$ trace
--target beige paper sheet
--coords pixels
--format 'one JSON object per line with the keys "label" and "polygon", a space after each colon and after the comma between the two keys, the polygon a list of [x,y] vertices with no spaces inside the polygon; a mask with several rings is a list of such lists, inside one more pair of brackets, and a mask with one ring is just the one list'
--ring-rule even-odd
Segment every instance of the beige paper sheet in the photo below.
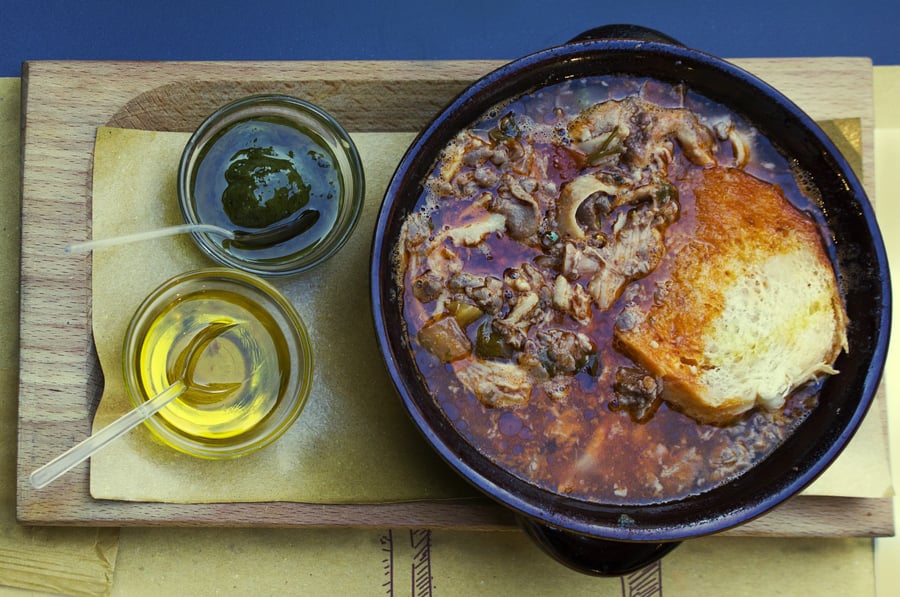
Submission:
{"label": "beige paper sheet", "polygon": [[[95,498],[176,502],[269,501],[278,500],[324,503],[360,503],[472,496],[472,491],[450,472],[427,447],[407,418],[387,375],[377,349],[368,298],[368,258],[373,226],[382,192],[398,156],[411,140],[409,135],[382,136],[369,134],[355,136],[366,168],[367,195],[359,225],[349,243],[328,262],[308,273],[273,281],[295,305],[309,330],[314,349],[315,371],[311,397],[297,423],[279,441],[264,450],[236,460],[218,462],[195,459],[158,444],[143,426],[91,459],[91,493]],[[180,223],[175,187],[177,164],[188,135],[103,128],[97,132],[94,168],[94,238],[103,238]],[[141,300],[160,283],[179,272],[212,265],[187,235],[99,250],[93,256],[93,316],[94,334],[106,384],[93,427],[101,427],[130,408],[122,383],[121,346],[128,321]]]}
{"label": "beige paper sheet", "polygon": [[[376,346],[367,285],[369,245],[381,194],[398,156],[411,140],[409,135],[382,136],[369,134],[355,136],[366,168],[368,191],[360,221],[349,243],[328,262],[308,273],[273,281],[295,305],[308,327],[314,349],[315,373],[310,399],[298,421],[279,441],[264,450],[236,460],[207,461],[180,454],[157,443],[143,426],[91,459],[91,493],[95,498],[176,502],[269,501],[277,500],[322,503],[359,503],[470,496],[473,491],[440,462],[411,425],[390,382]],[[98,131],[94,160],[93,235],[98,239],[180,223],[175,190],[177,164],[188,135],[103,128]],[[105,390],[94,423],[95,430],[125,412],[130,406],[122,384],[121,347],[127,323],[140,302],[157,285],[177,273],[213,264],[195,246],[189,235],[98,250],[93,257],[93,324],[98,353],[105,377]]]}
{"label": "beige paper sheet", "polygon": [[[161,595],[387,595],[398,596],[467,595],[601,597],[757,597],[761,595],[810,596],[872,596],[873,590],[871,540],[763,539],[716,537],[686,541],[658,564],[623,578],[598,578],[575,573],[547,557],[522,532],[471,532],[408,530],[365,531],[361,530],[150,529],[123,531],[129,549],[120,556],[112,597],[139,597]],[[199,558],[211,556],[200,575],[195,570]]]}
{"label": "beige paper sheet", "polygon": [[[318,358],[312,399],[295,427],[273,447],[236,461],[214,462],[195,460],[158,445],[143,427],[93,458],[91,465],[91,494],[96,498],[126,500],[178,502],[264,501],[277,500],[334,503],[389,501],[469,495],[415,434],[389,384],[374,343],[367,294],[367,261],[374,219],[390,175],[412,138],[410,134],[354,134],[366,168],[367,186],[366,208],[349,245],[321,268],[295,278],[275,281],[295,303],[311,330]],[[100,128],[95,149],[93,198],[94,238],[104,238],[181,222],[174,190],[178,159],[188,134]],[[93,258],[93,329],[107,385],[93,427],[105,425],[130,407],[121,381],[120,348],[129,317],[143,298],[158,284],[175,273],[210,264],[186,235],[97,251]],[[876,407],[840,460],[806,492],[821,495],[883,497],[892,493],[883,415]],[[858,120],[832,124],[833,133],[843,127],[851,138],[858,133]]]}
{"label": "beige paper sheet", "polygon": [[106,595],[110,589],[118,547],[118,529],[65,529],[24,527],[16,522],[16,434],[18,379],[19,261],[20,239],[19,215],[20,165],[19,153],[20,79],[0,79],[0,213],[4,214],[0,222],[0,584],[36,591],[56,592],[71,595]]}

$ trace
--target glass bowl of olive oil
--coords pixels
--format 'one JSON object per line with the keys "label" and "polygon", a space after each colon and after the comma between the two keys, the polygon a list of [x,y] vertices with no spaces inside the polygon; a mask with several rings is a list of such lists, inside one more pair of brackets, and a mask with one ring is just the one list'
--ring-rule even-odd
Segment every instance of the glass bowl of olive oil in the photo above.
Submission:
{"label": "glass bowl of olive oil", "polygon": [[262,276],[286,275],[305,271],[329,258],[347,241],[357,223],[364,199],[364,171],[357,149],[349,135],[331,115],[309,102],[283,95],[259,95],[240,99],[217,110],[200,125],[186,145],[179,165],[178,180],[179,206],[188,224],[210,224],[236,233],[234,240],[208,232],[193,232],[194,239],[201,249],[219,263]]}
{"label": "glass bowl of olive oil", "polygon": [[[211,459],[235,458],[258,450],[280,438],[300,415],[309,396],[313,374],[313,356],[307,329],[292,304],[273,286],[254,275],[230,268],[217,267],[187,272],[170,279],[153,291],[137,309],[127,330],[123,352],[126,389],[136,407],[181,379],[188,389],[145,423],[164,444],[190,455]],[[191,360],[190,381],[182,379],[187,354]],[[207,332],[213,326],[220,331],[212,336]],[[196,344],[206,337],[198,351]]]}

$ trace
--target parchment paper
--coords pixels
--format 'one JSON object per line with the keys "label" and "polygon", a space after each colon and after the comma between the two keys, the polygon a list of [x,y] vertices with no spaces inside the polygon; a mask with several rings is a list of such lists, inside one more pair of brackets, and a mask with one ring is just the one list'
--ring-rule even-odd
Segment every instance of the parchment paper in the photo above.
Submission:
{"label": "parchment paper", "polygon": [[[320,267],[300,275],[273,281],[295,305],[309,330],[314,350],[314,378],[311,396],[297,423],[278,442],[255,454],[229,461],[207,461],[184,455],[162,445],[143,427],[93,458],[91,465],[91,493],[95,498],[179,502],[256,501],[291,501],[337,503],[363,503],[474,495],[430,450],[410,423],[389,380],[376,345],[368,295],[368,258],[374,221],[384,188],[398,156],[410,142],[410,135],[355,135],[366,168],[367,192],[363,214],[351,239],[340,252]],[[175,195],[177,164],[188,135],[103,128],[98,131],[94,162],[93,235],[98,239],[182,222]],[[99,250],[93,256],[93,328],[99,356],[104,373],[105,390],[93,425],[96,430],[130,408],[122,380],[121,347],[128,322],[141,300],[160,283],[179,272],[212,265],[187,235]]]}
{"label": "parchment paper", "polygon": [[[210,462],[183,456],[156,443],[143,427],[93,458],[91,465],[91,493],[95,498],[146,501],[185,502],[297,501],[331,503],[356,503],[472,496],[414,432],[389,382],[374,343],[367,289],[368,258],[374,219],[385,188],[412,134],[353,134],[366,168],[367,194],[364,215],[349,245],[322,267],[292,279],[274,281],[294,302],[310,329],[316,351],[316,375],[311,400],[297,424],[275,446],[236,461]],[[176,166],[188,134],[100,128],[97,135],[94,160],[93,207],[93,238],[103,238],[181,223],[175,192]],[[130,407],[121,381],[120,352],[127,322],[140,302],[157,284],[176,273],[211,264],[194,245],[189,235],[117,247],[96,252],[93,259],[93,318],[95,339],[107,386],[94,422],[94,429],[105,425]],[[876,407],[840,460],[806,492],[810,494],[881,498],[892,493],[883,413]],[[829,123],[833,132],[847,130],[845,139],[859,138],[858,120]]]}

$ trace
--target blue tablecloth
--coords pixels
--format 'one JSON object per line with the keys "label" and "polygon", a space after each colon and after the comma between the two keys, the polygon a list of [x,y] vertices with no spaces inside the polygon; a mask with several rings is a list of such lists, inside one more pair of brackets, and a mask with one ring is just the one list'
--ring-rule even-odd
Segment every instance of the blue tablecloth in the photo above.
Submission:
{"label": "blue tablecloth", "polygon": [[719,2],[715,0],[619,2],[596,0],[492,2],[481,0],[430,1],[418,0],[327,2],[254,0],[121,2],[116,0],[6,0],[0,7],[0,77],[19,76],[21,61],[41,59],[151,60],[458,59],[509,59],[565,41],[591,27],[612,23],[635,23],[660,30],[689,46],[727,58],[760,57],[869,56],[875,64],[900,64],[900,2],[881,0],[795,0],[760,0],[750,3]]}

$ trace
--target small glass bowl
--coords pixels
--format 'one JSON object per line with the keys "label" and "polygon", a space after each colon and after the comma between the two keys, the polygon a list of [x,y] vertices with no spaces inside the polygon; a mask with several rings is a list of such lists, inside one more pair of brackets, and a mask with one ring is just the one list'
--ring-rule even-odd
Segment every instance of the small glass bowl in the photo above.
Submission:
{"label": "small glass bowl", "polygon": [[[278,439],[297,420],[309,396],[313,374],[313,352],[305,325],[291,303],[274,287],[255,276],[230,268],[202,269],[175,276],[155,289],[137,309],[127,330],[123,351],[125,383],[130,398],[136,407],[185,376],[188,389],[146,422],[153,434],[168,446],[192,456],[210,459],[235,458],[258,450]],[[183,375],[186,361],[190,363],[190,375]],[[217,330],[210,341],[208,331]]]}
{"label": "small glass bowl", "polygon": [[[280,186],[293,192],[308,184],[311,208],[315,204],[324,209],[311,210],[324,215],[295,235],[295,227],[287,227],[287,238],[282,234],[271,245],[247,247],[213,233],[193,232],[194,239],[201,249],[218,263],[262,276],[288,275],[308,270],[329,258],[347,241],[357,223],[364,200],[364,171],[357,149],[349,135],[333,117],[318,107],[303,100],[281,95],[257,95],[238,100],[217,110],[202,123],[185,146],[178,170],[178,199],[185,222],[195,224],[210,224],[247,234],[291,222],[291,212],[273,209],[264,213],[269,220],[263,226],[256,218],[238,217],[226,207],[225,195],[234,184],[233,165],[238,151],[256,151],[255,157],[245,161],[236,196],[242,192],[267,209],[277,203],[270,200]],[[247,164],[267,151],[278,160],[250,168]],[[273,163],[291,163],[294,170],[279,170],[282,166],[272,167]],[[307,175],[303,183],[297,183],[294,174]]]}

